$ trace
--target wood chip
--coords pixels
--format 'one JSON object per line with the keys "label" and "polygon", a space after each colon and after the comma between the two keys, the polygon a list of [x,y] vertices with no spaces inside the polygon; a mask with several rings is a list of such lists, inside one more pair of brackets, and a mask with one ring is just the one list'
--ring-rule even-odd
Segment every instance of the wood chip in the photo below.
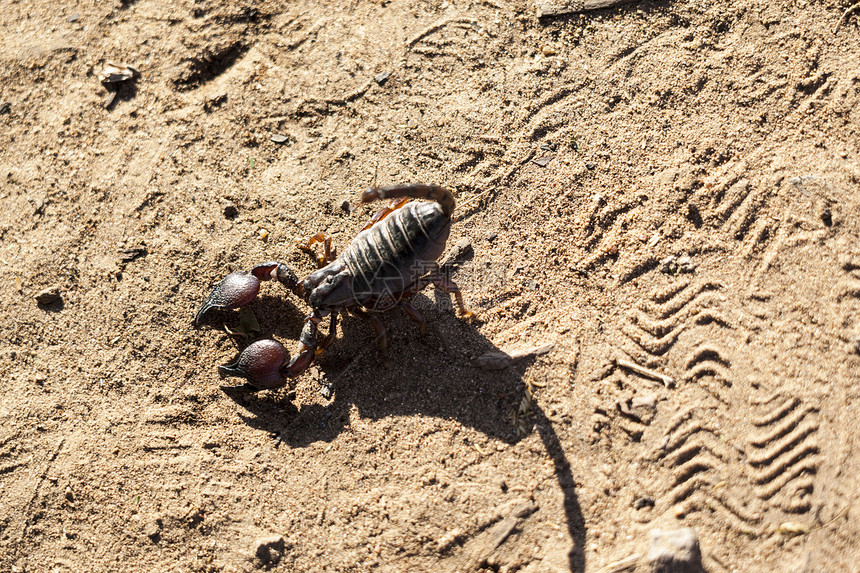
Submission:
{"label": "wood chip", "polygon": [[475,571],[484,562],[499,548],[524,520],[539,509],[535,504],[528,502],[523,502],[514,507],[511,512],[465,545],[462,557],[456,558],[448,563],[448,567],[440,567],[440,570],[457,571]]}
{"label": "wood chip", "polygon": [[635,553],[625,558],[608,564],[600,569],[598,573],[623,573],[635,570],[641,559],[641,554]]}
{"label": "wood chip", "polygon": [[36,301],[40,304],[45,305],[49,305],[61,299],[61,292],[59,286],[51,286],[40,291],[35,297]]}
{"label": "wood chip", "polygon": [[486,370],[501,370],[514,365],[526,358],[546,354],[554,348],[555,344],[551,343],[546,345],[524,349],[513,350],[509,352],[501,351],[491,351],[484,354],[473,360],[471,364],[474,367]]}
{"label": "wood chip", "polygon": [[138,70],[133,66],[126,64],[116,64],[112,62],[108,62],[98,75],[100,82],[108,84],[113,83],[117,83],[126,81],[135,77],[139,74]]}
{"label": "wood chip", "polygon": [[560,0],[556,1],[541,1],[537,2],[538,18],[559,16],[567,14],[583,12],[614,7],[628,3],[634,0],[575,0],[571,1]]}
{"label": "wood chip", "polygon": [[148,255],[148,249],[144,246],[132,247],[134,248],[124,249],[119,251],[120,257],[121,262],[130,262],[138,258],[142,258]]}
{"label": "wood chip", "polygon": [[546,167],[551,160],[555,158],[555,154],[551,154],[532,159],[531,162],[541,167]]}

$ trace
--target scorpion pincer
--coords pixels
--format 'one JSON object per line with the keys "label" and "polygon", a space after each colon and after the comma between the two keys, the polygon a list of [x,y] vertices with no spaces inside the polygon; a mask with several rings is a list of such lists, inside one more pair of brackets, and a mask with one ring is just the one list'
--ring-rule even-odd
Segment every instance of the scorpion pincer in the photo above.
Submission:
{"label": "scorpion pincer", "polygon": [[[410,184],[366,190],[362,195],[361,203],[390,198],[392,203],[378,212],[336,260],[331,255],[331,237],[324,233],[315,234],[301,249],[313,253],[312,245],[323,242],[323,253],[316,255],[318,269],[301,281],[285,263],[267,262],[257,265],[250,270],[233,272],[223,279],[201,305],[195,319],[197,325],[212,308],[238,308],[251,302],[259,292],[261,281],[276,280],[307,303],[311,309],[300,336],[300,350],[293,359],[279,342],[269,339],[257,341],[247,347],[234,362],[220,367],[221,375],[243,377],[249,382],[237,387],[249,391],[278,388],[307,369],[316,355],[326,349],[336,337],[337,315],[344,312],[371,320],[377,334],[382,354],[387,352],[387,335],[378,314],[399,306],[425,330],[426,322],[420,311],[409,302],[411,297],[429,285],[454,295],[461,316],[467,318],[473,316],[465,307],[462,295],[457,285],[442,274],[436,262],[444,250],[450,230],[455,201],[448,189],[434,185]],[[318,341],[318,324],[330,315],[330,325],[325,337]],[[409,198],[428,199],[433,202],[409,202]]]}

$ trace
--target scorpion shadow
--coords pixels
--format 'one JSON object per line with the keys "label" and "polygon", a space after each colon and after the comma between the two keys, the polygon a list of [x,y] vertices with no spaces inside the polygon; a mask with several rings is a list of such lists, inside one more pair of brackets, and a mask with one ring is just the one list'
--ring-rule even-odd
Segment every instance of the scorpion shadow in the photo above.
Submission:
{"label": "scorpion shadow", "polygon": [[[416,325],[399,312],[393,311],[381,316],[389,332],[389,357],[383,362],[379,357],[372,326],[364,320],[348,317],[342,320],[338,340],[315,361],[315,366],[296,381],[297,386],[316,385],[326,394],[326,389],[334,392],[328,404],[313,403],[295,406],[295,393],[284,390],[262,393],[252,397],[230,391],[225,392],[246,412],[240,414],[248,425],[268,432],[291,447],[304,447],[315,441],[331,441],[349,425],[349,411],[355,405],[360,416],[372,419],[419,414],[454,420],[511,445],[523,438],[511,416],[524,395],[525,387],[522,377],[529,360],[501,370],[483,370],[470,365],[475,357],[499,350],[471,324],[458,319],[450,308],[438,309],[439,298],[434,302],[418,294],[412,302],[423,308],[429,325],[426,334],[421,336]],[[571,571],[585,571],[585,526],[571,469],[553,425],[536,402],[532,399],[526,434],[535,428],[554,464],[556,479],[563,493],[566,519],[574,545],[568,557]],[[270,333],[293,349],[299,345],[294,338],[301,328],[302,316],[299,310],[284,300],[263,296],[254,305],[265,336]]]}

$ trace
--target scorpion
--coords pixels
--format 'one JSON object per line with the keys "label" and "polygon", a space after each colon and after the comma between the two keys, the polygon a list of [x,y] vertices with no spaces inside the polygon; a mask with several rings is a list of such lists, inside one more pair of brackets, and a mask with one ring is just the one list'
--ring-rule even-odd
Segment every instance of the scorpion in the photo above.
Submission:
{"label": "scorpion", "polygon": [[[331,236],[323,232],[317,233],[299,248],[315,257],[318,268],[301,282],[291,268],[282,262],[270,261],[256,265],[249,271],[236,271],[226,276],[203,302],[195,317],[196,325],[214,308],[238,308],[250,303],[258,294],[262,281],[275,280],[307,303],[312,312],[304,319],[298,354],[293,358],[282,344],[272,339],[258,340],[243,350],[236,360],[219,368],[222,375],[245,378],[248,382],[238,386],[222,386],[224,390],[235,389],[251,392],[279,388],[309,368],[316,355],[328,348],[336,337],[338,314],[346,313],[372,321],[383,357],[387,352],[387,334],[379,314],[400,306],[419,325],[422,335],[426,330],[426,320],[418,309],[410,303],[410,298],[431,284],[455,298],[460,316],[467,319],[473,316],[465,307],[462,294],[456,283],[443,275],[436,261],[445,249],[455,203],[452,193],[441,185],[405,184],[388,187],[370,188],[361,195],[361,204],[390,198],[390,204],[376,213],[338,258],[332,257]],[[327,334],[318,341],[318,326],[329,315],[331,320]],[[316,253],[312,245],[323,242],[323,253]],[[409,199],[429,199],[414,202]]]}

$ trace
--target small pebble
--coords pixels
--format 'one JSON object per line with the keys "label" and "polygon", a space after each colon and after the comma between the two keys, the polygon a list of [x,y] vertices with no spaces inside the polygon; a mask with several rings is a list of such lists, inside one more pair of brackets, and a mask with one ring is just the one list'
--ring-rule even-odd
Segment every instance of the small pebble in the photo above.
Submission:
{"label": "small pebble", "polygon": [[458,528],[454,528],[443,535],[437,542],[438,550],[444,553],[453,547],[464,534],[462,530]]}
{"label": "small pebble", "polygon": [[258,539],[254,545],[254,551],[255,555],[263,564],[270,565],[277,564],[283,556],[285,549],[285,541],[283,536],[275,534]]}
{"label": "small pebble", "polygon": [[691,257],[687,256],[682,256],[677,259],[677,263],[679,272],[684,273],[693,273],[695,270],[695,265],[692,261]]}
{"label": "small pebble", "polygon": [[226,219],[231,220],[235,219],[238,215],[238,210],[236,206],[233,205],[229,205],[224,208],[223,214]]}
{"label": "small pebble", "polygon": [[378,74],[373,78],[376,83],[381,86],[382,85],[388,80],[390,76],[390,72],[383,72],[379,74]]}
{"label": "small pebble", "polygon": [[650,547],[647,557],[650,573],[702,573],[701,554],[698,537],[695,530],[691,528],[683,528],[675,530],[651,530],[650,535]]}
{"label": "small pebble", "polygon": [[585,165],[586,169],[590,170],[594,170],[596,166],[595,165],[594,163],[588,162]]}
{"label": "small pebble", "polygon": [[619,410],[626,415],[639,421],[647,425],[655,418],[657,410],[657,397],[654,395],[647,395],[643,396],[636,396],[632,398],[618,403]]}
{"label": "small pebble", "polygon": [[473,253],[473,250],[471,242],[469,239],[464,237],[457,242],[453,247],[450,259],[456,260],[461,259]]}
{"label": "small pebble", "polygon": [[282,134],[275,133],[270,136],[270,140],[275,143],[280,144],[285,144],[290,141],[290,137]]}
{"label": "small pebble", "polygon": [[636,499],[633,504],[633,507],[638,510],[642,509],[646,507],[655,507],[655,500],[650,497],[646,496],[642,497]]}
{"label": "small pebble", "polygon": [[488,242],[492,242],[498,237],[498,233],[494,232],[490,232],[486,237],[486,239]]}
{"label": "small pebble", "polygon": [[527,279],[524,284],[525,288],[531,291],[535,291],[539,289],[539,283],[532,279]]}
{"label": "small pebble", "polygon": [[44,289],[35,296],[37,302],[42,305],[50,305],[62,299],[59,287],[55,285]]}
{"label": "small pebble", "polygon": [[343,211],[348,214],[350,214],[352,210],[352,206],[349,200],[344,200],[340,207],[342,211]]}
{"label": "small pebble", "polygon": [[148,522],[144,527],[144,534],[153,542],[157,542],[160,540],[162,523],[162,519],[158,519],[153,521]]}

